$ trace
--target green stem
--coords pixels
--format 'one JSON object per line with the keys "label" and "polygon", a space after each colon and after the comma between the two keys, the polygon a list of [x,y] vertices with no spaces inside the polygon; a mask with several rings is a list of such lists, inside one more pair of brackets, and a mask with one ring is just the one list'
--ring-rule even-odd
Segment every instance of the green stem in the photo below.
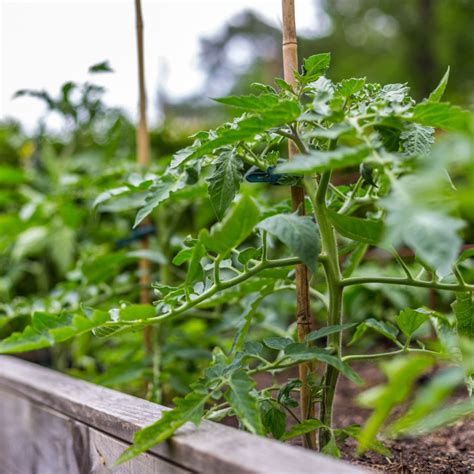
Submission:
{"label": "green stem", "polygon": [[342,361],[345,362],[357,360],[369,360],[387,357],[391,357],[400,354],[409,353],[407,352],[414,353],[420,353],[432,355],[442,355],[437,352],[424,349],[406,348],[397,350],[380,353],[372,354],[360,354],[350,355],[342,357]]}
{"label": "green stem", "polygon": [[474,291],[474,285],[466,284],[454,284],[444,283],[414,279],[395,277],[352,277],[343,279],[339,284],[344,287],[355,285],[375,283],[399,285],[441,290],[452,291]]}
{"label": "green stem", "polygon": [[228,280],[223,281],[213,285],[206,291],[197,297],[188,301],[177,308],[171,310],[164,314],[145,320],[124,321],[122,324],[127,325],[134,325],[147,324],[164,321],[179,315],[193,308],[209,298],[218,292],[237,285],[245,281],[266,269],[290,266],[300,263],[299,259],[295,257],[291,257],[287,258],[274,260],[268,260],[260,262],[246,272]]}
{"label": "green stem", "polygon": [[[342,301],[343,289],[340,284],[342,277],[339,264],[339,257],[335,233],[327,214],[326,195],[330,182],[331,172],[327,171],[322,174],[314,200],[314,206],[321,237],[323,261],[329,296],[329,308],[327,325],[337,325],[342,323]],[[331,366],[327,365],[323,381],[323,388],[320,409],[320,420],[326,427],[332,427],[332,418],[334,398],[339,374],[338,370]],[[328,335],[327,346],[333,349],[335,355],[341,357],[341,331]],[[321,429],[319,435],[319,445],[322,449],[330,440],[331,432],[327,429]]]}

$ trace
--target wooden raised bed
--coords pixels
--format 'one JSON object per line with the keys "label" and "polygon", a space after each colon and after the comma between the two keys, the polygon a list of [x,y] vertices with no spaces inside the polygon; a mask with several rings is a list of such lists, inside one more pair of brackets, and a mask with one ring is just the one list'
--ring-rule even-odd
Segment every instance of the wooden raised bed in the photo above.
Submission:
{"label": "wooden raised bed", "polygon": [[135,397],[89,383],[13,357],[0,355],[0,473],[16,474],[134,473],[138,474],[199,472],[208,474],[249,473],[333,473],[344,474],[365,472],[348,464],[306,450],[254,435],[216,423],[204,422],[199,429],[191,425],[183,427],[171,440],[154,447],[150,452],[112,469],[113,462],[130,441],[135,431],[157,419],[166,408]]}

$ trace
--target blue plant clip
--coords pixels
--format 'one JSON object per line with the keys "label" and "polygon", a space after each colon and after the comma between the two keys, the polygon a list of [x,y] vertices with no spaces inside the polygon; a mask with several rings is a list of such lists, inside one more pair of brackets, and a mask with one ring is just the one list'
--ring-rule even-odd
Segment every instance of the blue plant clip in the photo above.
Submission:
{"label": "blue plant clip", "polygon": [[120,239],[115,242],[117,248],[122,248],[127,246],[135,241],[139,241],[146,237],[150,235],[154,235],[156,232],[156,226],[150,224],[134,229],[128,237]]}
{"label": "blue plant clip", "polygon": [[245,176],[246,181],[252,183],[268,183],[272,185],[285,185],[289,186],[299,184],[300,178],[296,176],[274,173],[275,166],[269,166],[266,171],[261,170],[255,167],[253,167],[249,170]]}

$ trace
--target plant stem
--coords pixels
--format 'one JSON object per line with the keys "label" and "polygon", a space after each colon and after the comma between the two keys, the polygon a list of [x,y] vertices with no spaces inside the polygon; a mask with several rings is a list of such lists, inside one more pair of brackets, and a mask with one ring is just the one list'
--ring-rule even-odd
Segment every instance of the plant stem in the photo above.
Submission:
{"label": "plant stem", "polygon": [[[298,85],[293,71],[298,70],[297,41],[295,19],[295,9],[294,0],[282,0],[282,44],[284,80],[294,87]],[[311,322],[308,269],[304,264],[297,264],[295,271],[295,278],[297,305],[296,315],[298,332],[298,339],[301,343],[307,334],[311,332]],[[308,381],[308,376],[313,370],[313,363],[309,362],[299,363],[299,377],[303,384],[300,393],[301,420],[314,417],[314,405]],[[304,189],[300,186],[291,186],[292,207],[293,211],[304,215],[304,204],[305,196]],[[298,151],[295,141],[299,140],[297,134],[293,133],[293,140],[288,140],[288,155],[290,160]],[[312,449],[316,449],[316,441],[314,433],[305,436],[305,445]],[[300,141],[299,145],[304,148],[304,144]]]}
{"label": "plant stem", "polygon": [[275,268],[295,265],[301,261],[295,257],[288,258],[273,260],[268,260],[264,262],[260,262],[246,272],[242,273],[231,279],[222,281],[218,284],[213,284],[209,289],[193,299],[187,301],[177,308],[171,310],[161,315],[144,320],[124,321],[120,323],[124,325],[134,325],[149,324],[159,322],[173,318],[197,306],[214,295],[219,292],[237,285],[245,281],[263,271],[270,268]]}
{"label": "plant stem", "polygon": [[408,348],[404,348],[398,350],[380,353],[372,354],[361,354],[349,355],[342,357],[342,361],[345,362],[357,360],[369,360],[381,358],[394,356],[400,354],[409,353],[421,353],[431,355],[435,355],[439,356],[440,353],[433,351],[422,349]]}
{"label": "plant stem", "polygon": [[[143,19],[142,13],[141,0],[135,0],[136,28],[137,53],[138,73],[139,103],[139,121],[137,131],[137,163],[144,169],[149,163],[149,140],[146,111],[146,93],[144,63]],[[151,304],[150,288],[151,284],[151,262],[145,258],[141,258],[138,263],[139,278],[141,290],[140,291],[140,304]],[[153,336],[149,327],[145,327],[143,335],[144,339],[145,349],[147,353],[153,352]],[[140,246],[143,251],[149,249],[149,237],[145,237],[140,240]],[[141,224],[142,226],[149,225],[151,221],[147,220]]]}
{"label": "plant stem", "polygon": [[352,277],[341,280],[340,285],[344,287],[354,285],[376,283],[409,286],[450,291],[474,291],[474,285],[470,284],[453,284],[430,281],[425,281],[417,279],[413,279],[396,277]]}
{"label": "plant stem", "polygon": [[[322,174],[314,200],[314,205],[316,217],[319,227],[321,238],[324,267],[328,288],[329,298],[328,325],[337,325],[342,323],[342,300],[343,288],[339,285],[342,278],[340,270],[337,244],[334,231],[327,215],[326,196],[329,187],[331,175],[331,171],[327,171]],[[327,365],[323,381],[323,388],[320,409],[320,420],[326,426],[331,427],[334,397],[338,379],[339,371],[334,367]],[[341,331],[328,335],[327,345],[334,351],[336,356],[341,356]],[[319,433],[319,444],[322,449],[330,440],[331,432],[327,429],[321,429]]]}

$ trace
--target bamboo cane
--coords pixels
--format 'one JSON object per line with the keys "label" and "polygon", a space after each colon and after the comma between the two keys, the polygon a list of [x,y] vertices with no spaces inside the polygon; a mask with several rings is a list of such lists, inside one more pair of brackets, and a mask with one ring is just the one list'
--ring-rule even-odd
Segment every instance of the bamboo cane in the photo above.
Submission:
{"label": "bamboo cane", "polygon": [[[285,81],[295,87],[296,83],[294,72],[298,67],[297,43],[294,0],[282,0],[282,37],[282,46],[284,77]],[[298,332],[298,339],[301,343],[311,330],[311,319],[309,293],[308,268],[301,264],[296,266],[295,281],[296,285],[297,311],[296,315]],[[300,393],[300,401],[301,419],[314,418],[315,413],[308,384],[308,376],[312,370],[312,366],[310,362],[299,364],[299,377],[303,384]],[[292,206],[294,213],[297,209],[300,214],[304,214],[304,201],[305,197],[304,190],[301,186],[292,186],[291,191]],[[312,449],[316,449],[315,432],[305,437],[305,445]],[[288,155],[290,160],[297,152],[296,146],[292,141],[288,141]]]}
{"label": "bamboo cane", "polygon": [[[137,162],[144,168],[148,165],[150,160],[149,145],[149,139],[146,109],[146,95],[145,76],[144,55],[143,22],[141,0],[135,0],[136,30],[138,74],[139,96],[139,121],[137,131]],[[138,262],[140,290],[140,303],[145,304],[151,303],[150,287],[151,283],[151,262],[145,258],[141,258]],[[151,351],[152,344],[150,328],[146,327],[144,331],[144,341],[147,352]],[[141,249],[147,250],[149,246],[149,242],[148,237],[143,237],[140,242]],[[141,225],[147,225],[150,221],[144,221]]]}

